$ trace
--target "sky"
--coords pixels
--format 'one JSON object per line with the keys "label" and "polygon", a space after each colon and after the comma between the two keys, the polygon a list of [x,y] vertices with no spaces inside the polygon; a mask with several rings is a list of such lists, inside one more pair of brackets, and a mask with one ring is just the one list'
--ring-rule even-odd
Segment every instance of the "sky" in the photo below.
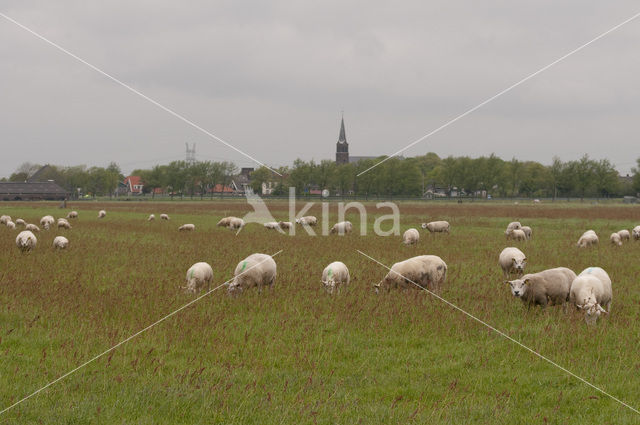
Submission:
{"label": "sky", "polygon": [[[2,0],[1,12],[270,166],[291,165],[296,158],[311,160],[334,159],[342,110],[351,155],[382,155],[394,152],[639,12],[640,6],[632,1],[543,0],[530,2],[500,0],[332,1],[197,1],[183,2],[116,0],[107,2]],[[185,158],[185,143],[196,144],[197,160],[228,160],[245,167],[256,163],[197,130],[8,21],[0,17],[0,176],[8,176],[23,162],[100,166],[116,161],[125,172]],[[435,152],[442,157],[496,155],[506,159],[535,160],[548,165],[554,156],[570,161],[586,154],[595,159],[608,158],[622,174],[629,173],[640,153],[638,125],[640,114],[640,17],[404,152],[403,157]]]}

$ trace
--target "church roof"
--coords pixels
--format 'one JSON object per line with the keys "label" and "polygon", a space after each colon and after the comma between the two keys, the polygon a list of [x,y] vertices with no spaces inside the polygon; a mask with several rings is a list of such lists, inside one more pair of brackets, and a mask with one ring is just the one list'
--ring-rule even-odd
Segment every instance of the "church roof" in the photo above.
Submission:
{"label": "church roof", "polygon": [[344,119],[342,116],[340,131],[338,143],[347,143],[345,129],[344,123]]}

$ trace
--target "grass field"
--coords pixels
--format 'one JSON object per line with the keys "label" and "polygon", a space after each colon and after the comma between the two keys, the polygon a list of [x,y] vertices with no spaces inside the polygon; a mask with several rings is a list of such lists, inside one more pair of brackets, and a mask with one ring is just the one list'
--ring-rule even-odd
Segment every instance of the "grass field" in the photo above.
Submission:
{"label": "grass field", "polygon": [[[418,246],[403,247],[400,237],[358,236],[358,216],[350,216],[356,233],[342,237],[309,236],[299,229],[293,238],[250,224],[239,234],[214,226],[221,216],[246,214],[250,208],[243,202],[125,203],[70,203],[68,210],[58,210],[53,203],[0,204],[0,213],[37,223],[45,213],[63,217],[70,208],[80,211],[72,230],[41,231],[36,251],[22,255],[15,246],[16,231],[0,226],[0,411],[195,298],[180,290],[187,269],[195,262],[206,261],[214,267],[214,287],[230,278],[237,263],[252,252],[277,253],[278,277],[273,291],[248,291],[234,299],[222,288],[1,415],[0,423],[279,424],[475,423],[486,424],[575,423],[628,424],[640,422],[639,415],[421,290],[393,291],[376,295],[371,287],[385,275],[387,270],[356,252],[357,248],[387,265],[416,255],[435,254],[447,261],[449,272],[441,296],[635,408],[640,406],[640,241],[615,248],[607,244],[610,232],[640,224],[640,208],[631,206],[543,205],[400,204],[402,231],[431,219],[446,219],[452,224],[452,235],[430,235],[422,232]],[[496,261],[505,245],[504,227],[515,218],[534,228],[532,241],[514,243],[527,254],[529,273],[563,265],[578,272],[589,266],[601,266],[612,276],[614,295],[611,314],[589,328],[576,311],[565,315],[559,307],[527,309],[511,296]],[[345,261],[353,277],[349,289],[336,296],[326,295],[319,280],[323,267],[335,260]],[[602,241],[598,249],[579,250],[574,243],[588,227],[597,231]],[[55,252],[50,245],[57,234],[68,236],[71,245],[68,251]],[[270,210],[281,220],[289,216],[286,203],[273,203]],[[145,221],[151,213],[170,213],[171,222]],[[390,213],[369,204],[369,231],[377,215]],[[177,232],[178,225],[195,223],[195,233]],[[98,221],[97,210],[104,208],[109,215]],[[310,213],[321,216],[318,203]]]}

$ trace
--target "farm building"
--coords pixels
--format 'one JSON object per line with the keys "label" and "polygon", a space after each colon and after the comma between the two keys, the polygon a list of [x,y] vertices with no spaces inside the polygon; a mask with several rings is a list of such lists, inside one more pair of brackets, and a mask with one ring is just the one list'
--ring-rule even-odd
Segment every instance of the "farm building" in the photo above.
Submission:
{"label": "farm building", "polygon": [[31,181],[26,182],[0,182],[0,200],[8,201],[21,200],[64,200],[69,196],[69,192],[52,181],[39,182]]}

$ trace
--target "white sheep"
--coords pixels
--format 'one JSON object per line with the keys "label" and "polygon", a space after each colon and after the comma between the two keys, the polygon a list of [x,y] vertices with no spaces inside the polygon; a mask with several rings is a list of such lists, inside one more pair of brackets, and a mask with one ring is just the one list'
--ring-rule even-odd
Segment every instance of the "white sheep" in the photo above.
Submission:
{"label": "white sheep", "polygon": [[26,230],[19,233],[16,238],[16,244],[19,249],[23,252],[27,252],[33,250],[37,243],[37,238],[30,230]]}
{"label": "white sheep", "polygon": [[69,243],[68,239],[63,236],[58,236],[54,238],[53,243],[53,248],[56,249],[64,249],[68,248]]}
{"label": "white sheep", "polygon": [[194,231],[195,229],[195,225],[193,224],[183,224],[177,229],[180,231]]}
{"label": "white sheep", "polygon": [[352,223],[348,221],[342,221],[344,222],[339,222],[333,225],[330,231],[330,233],[337,233],[340,235],[345,235],[343,234],[352,232]]}
{"label": "white sheep", "polygon": [[406,245],[410,245],[417,244],[419,240],[420,235],[417,229],[413,228],[411,228],[404,232],[403,237],[403,243]]}
{"label": "white sheep", "polygon": [[517,229],[521,229],[522,226],[520,222],[516,221],[514,222],[510,222],[507,227],[505,233],[507,235],[512,231]]}
{"label": "white sheep", "polygon": [[16,225],[26,226],[26,224],[25,220],[24,220],[20,218],[18,218],[15,222]]}
{"label": "white sheep", "polygon": [[266,222],[268,223],[264,223],[264,227],[268,229],[271,229],[276,230],[280,228],[278,222]]}
{"label": "white sheep", "polygon": [[14,222],[10,221],[9,220],[6,224],[6,227],[10,229],[14,229],[16,228],[16,224]]}
{"label": "white sheep", "polygon": [[621,246],[622,246],[622,242],[619,233],[618,233],[615,232],[610,235],[610,241],[612,245]]}
{"label": "white sheep", "polygon": [[70,211],[67,215],[67,219],[73,219],[78,218],[78,212],[76,211]]}
{"label": "white sheep", "polygon": [[633,239],[637,241],[638,240],[640,240],[640,226],[636,226],[632,231]]}
{"label": "white sheep", "polygon": [[257,253],[251,255],[239,262],[235,269],[233,281],[228,286],[228,293],[233,294],[241,292],[252,287],[257,287],[260,292],[264,286],[272,287],[275,282],[276,276],[276,264],[271,256],[264,254]]}
{"label": "white sheep", "polygon": [[388,292],[392,287],[405,289],[418,287],[438,292],[441,286],[446,281],[447,265],[440,257],[433,255],[421,255],[394,264],[382,281],[374,285],[376,292],[381,288],[386,288]]}
{"label": "white sheep", "polygon": [[56,222],[54,217],[50,215],[45,215],[47,216],[43,216],[40,220],[40,225],[46,230],[48,230],[50,226],[54,224]]}
{"label": "white sheep", "polygon": [[104,210],[100,210],[98,213],[98,218],[102,218],[106,217],[106,211]]}
{"label": "white sheep", "polygon": [[168,215],[163,213],[163,214],[160,215],[160,219],[163,220],[168,220],[166,221],[170,220],[169,216]]}
{"label": "white sheep", "polygon": [[155,216],[154,214],[150,214],[147,220],[148,221],[154,221],[156,217]]}
{"label": "white sheep", "polygon": [[527,240],[530,240],[532,236],[532,231],[531,227],[527,226],[521,226],[520,230],[522,230],[525,234]]}
{"label": "white sheep", "polygon": [[599,239],[595,231],[591,230],[586,230],[580,238],[577,243],[577,247],[584,248],[589,247],[594,245],[598,245],[599,241]]}
{"label": "white sheep", "polygon": [[209,292],[211,283],[213,279],[213,269],[207,262],[199,262],[192,265],[188,270],[186,276],[186,290],[194,294],[198,292],[206,285]]}
{"label": "white sheep", "polygon": [[515,247],[507,247],[499,254],[499,263],[506,280],[513,272],[519,276],[523,276],[527,260],[525,255],[522,251]]}
{"label": "white sheep", "polygon": [[72,227],[66,218],[59,218],[57,222],[57,226],[58,228],[71,229]]}
{"label": "white sheep", "polygon": [[580,273],[576,279],[572,282],[570,297],[570,302],[580,309],[585,311],[585,321],[589,324],[594,324],[597,320],[601,313],[607,314],[610,312],[612,297],[612,289],[611,280],[606,271],[599,267],[589,267]]}
{"label": "white sheep", "polygon": [[295,220],[296,223],[302,225],[314,226],[317,225],[317,218],[314,216],[305,216]]}
{"label": "white sheep", "polygon": [[506,235],[507,240],[511,239],[514,240],[519,241],[523,241],[528,240],[524,231],[520,229],[515,229],[510,231],[511,232]]}
{"label": "white sheep", "polygon": [[446,221],[432,221],[434,222],[422,223],[421,228],[429,230],[430,233],[436,233],[441,232],[446,233],[450,233],[450,224]]}
{"label": "white sheep", "polygon": [[230,216],[232,217],[226,217],[220,220],[217,224],[217,226],[226,227],[233,230],[238,229],[244,227],[244,222],[241,218]]}
{"label": "white sheep", "polygon": [[620,237],[621,240],[624,241],[629,241],[631,238],[630,232],[628,230],[624,229],[617,232]]}
{"label": "white sheep", "polygon": [[33,232],[40,232],[40,228],[37,225],[33,224],[26,224],[25,229],[25,230]]}
{"label": "white sheep", "polygon": [[348,285],[350,281],[349,271],[346,265],[340,261],[336,261],[329,264],[322,272],[322,284],[329,294],[333,293],[336,288],[339,294],[341,285]]}
{"label": "white sheep", "polygon": [[527,274],[516,280],[508,281],[513,296],[521,299],[529,307],[532,305],[540,305],[544,308],[548,305],[562,305],[565,312],[567,307],[571,285],[577,275],[571,270],[564,267],[558,267],[531,274]]}
{"label": "white sheep", "polygon": [[6,215],[2,215],[1,217],[0,215],[0,224],[6,225],[7,222],[12,221],[12,218],[10,216]]}

